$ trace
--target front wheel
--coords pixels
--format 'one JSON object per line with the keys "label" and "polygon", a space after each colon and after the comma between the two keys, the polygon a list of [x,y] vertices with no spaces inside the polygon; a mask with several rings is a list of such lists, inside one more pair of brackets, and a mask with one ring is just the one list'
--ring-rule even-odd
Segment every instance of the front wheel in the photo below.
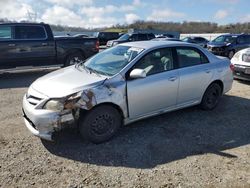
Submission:
{"label": "front wheel", "polygon": [[221,96],[222,92],[222,88],[216,83],[214,83],[210,85],[205,92],[204,97],[203,95],[202,101],[200,105],[200,107],[204,110],[210,110],[214,109],[217,105]]}
{"label": "front wheel", "polygon": [[231,59],[233,58],[234,54],[235,54],[233,50],[231,50],[230,52],[229,50],[228,58]]}
{"label": "front wheel", "polygon": [[102,105],[94,108],[85,115],[80,118],[79,123],[79,128],[81,136],[89,141],[97,144],[100,143],[107,141],[113,137],[118,131],[121,126],[122,122],[121,116],[119,112],[114,108],[112,106],[106,105]]}

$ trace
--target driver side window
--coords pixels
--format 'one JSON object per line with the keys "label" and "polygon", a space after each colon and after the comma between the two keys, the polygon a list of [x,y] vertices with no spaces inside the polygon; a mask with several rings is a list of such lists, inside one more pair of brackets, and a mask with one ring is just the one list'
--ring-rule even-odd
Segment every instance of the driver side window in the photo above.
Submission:
{"label": "driver side window", "polygon": [[173,56],[171,48],[165,48],[163,49],[158,49],[148,53],[141,59],[139,61],[135,66],[134,68],[141,69],[145,70],[147,76],[159,73],[166,71],[172,70],[174,67],[173,60]]}

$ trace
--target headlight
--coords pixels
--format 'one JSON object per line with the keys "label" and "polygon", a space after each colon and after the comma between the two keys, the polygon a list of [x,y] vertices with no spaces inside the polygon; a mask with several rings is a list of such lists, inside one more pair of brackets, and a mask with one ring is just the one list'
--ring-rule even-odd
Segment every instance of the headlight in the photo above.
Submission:
{"label": "headlight", "polygon": [[65,100],[64,108],[67,109],[74,109],[75,107],[76,102],[81,98],[81,96],[82,92],[77,92],[79,93],[76,93],[67,98],[66,102]]}
{"label": "headlight", "polygon": [[80,99],[81,95],[82,92],[77,92],[79,93],[76,93],[67,97],[59,99],[52,99],[47,102],[44,106],[43,108],[48,110],[57,111],[61,111],[65,109],[74,109],[75,107],[75,103]]}
{"label": "headlight", "polygon": [[55,111],[62,111],[64,108],[64,102],[61,100],[51,99],[53,100],[49,100],[44,106],[44,109]]}

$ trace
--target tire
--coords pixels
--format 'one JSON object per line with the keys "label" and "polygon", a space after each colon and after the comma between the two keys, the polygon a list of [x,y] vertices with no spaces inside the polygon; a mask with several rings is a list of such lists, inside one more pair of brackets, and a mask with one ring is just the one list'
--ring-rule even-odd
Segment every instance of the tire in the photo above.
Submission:
{"label": "tire", "polygon": [[110,140],[118,131],[122,124],[122,119],[120,114],[116,109],[111,106],[107,105],[102,105],[94,108],[85,115],[80,118],[79,123],[79,130],[82,137],[90,142],[98,144]]}
{"label": "tire", "polygon": [[228,57],[230,59],[232,59],[235,53],[232,49],[230,52],[229,50]]}
{"label": "tire", "polygon": [[84,61],[85,58],[84,57],[80,52],[76,52],[69,54],[66,59],[64,65],[65,67],[76,64],[77,63],[81,61]]}
{"label": "tire", "polygon": [[210,85],[206,90],[203,96],[202,101],[200,105],[200,107],[204,110],[211,110],[215,108],[218,104],[222,93],[222,88],[216,83],[214,83]]}

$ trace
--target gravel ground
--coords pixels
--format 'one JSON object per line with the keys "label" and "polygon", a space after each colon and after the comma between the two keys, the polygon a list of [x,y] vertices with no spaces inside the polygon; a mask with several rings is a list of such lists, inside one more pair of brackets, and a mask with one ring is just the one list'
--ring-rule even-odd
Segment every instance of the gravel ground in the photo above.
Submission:
{"label": "gravel ground", "polygon": [[122,129],[117,137],[107,143],[96,145],[84,142],[79,137],[77,131],[68,129],[56,135],[56,142],[45,142],[31,135],[24,125],[21,109],[22,98],[28,87],[36,78],[48,72],[45,71],[38,71],[34,72],[0,75],[0,187],[132,187],[246,187],[250,187],[250,83],[234,81],[233,89],[223,97],[218,107],[211,112],[201,111],[198,107],[194,107],[169,113],[135,123]]}

